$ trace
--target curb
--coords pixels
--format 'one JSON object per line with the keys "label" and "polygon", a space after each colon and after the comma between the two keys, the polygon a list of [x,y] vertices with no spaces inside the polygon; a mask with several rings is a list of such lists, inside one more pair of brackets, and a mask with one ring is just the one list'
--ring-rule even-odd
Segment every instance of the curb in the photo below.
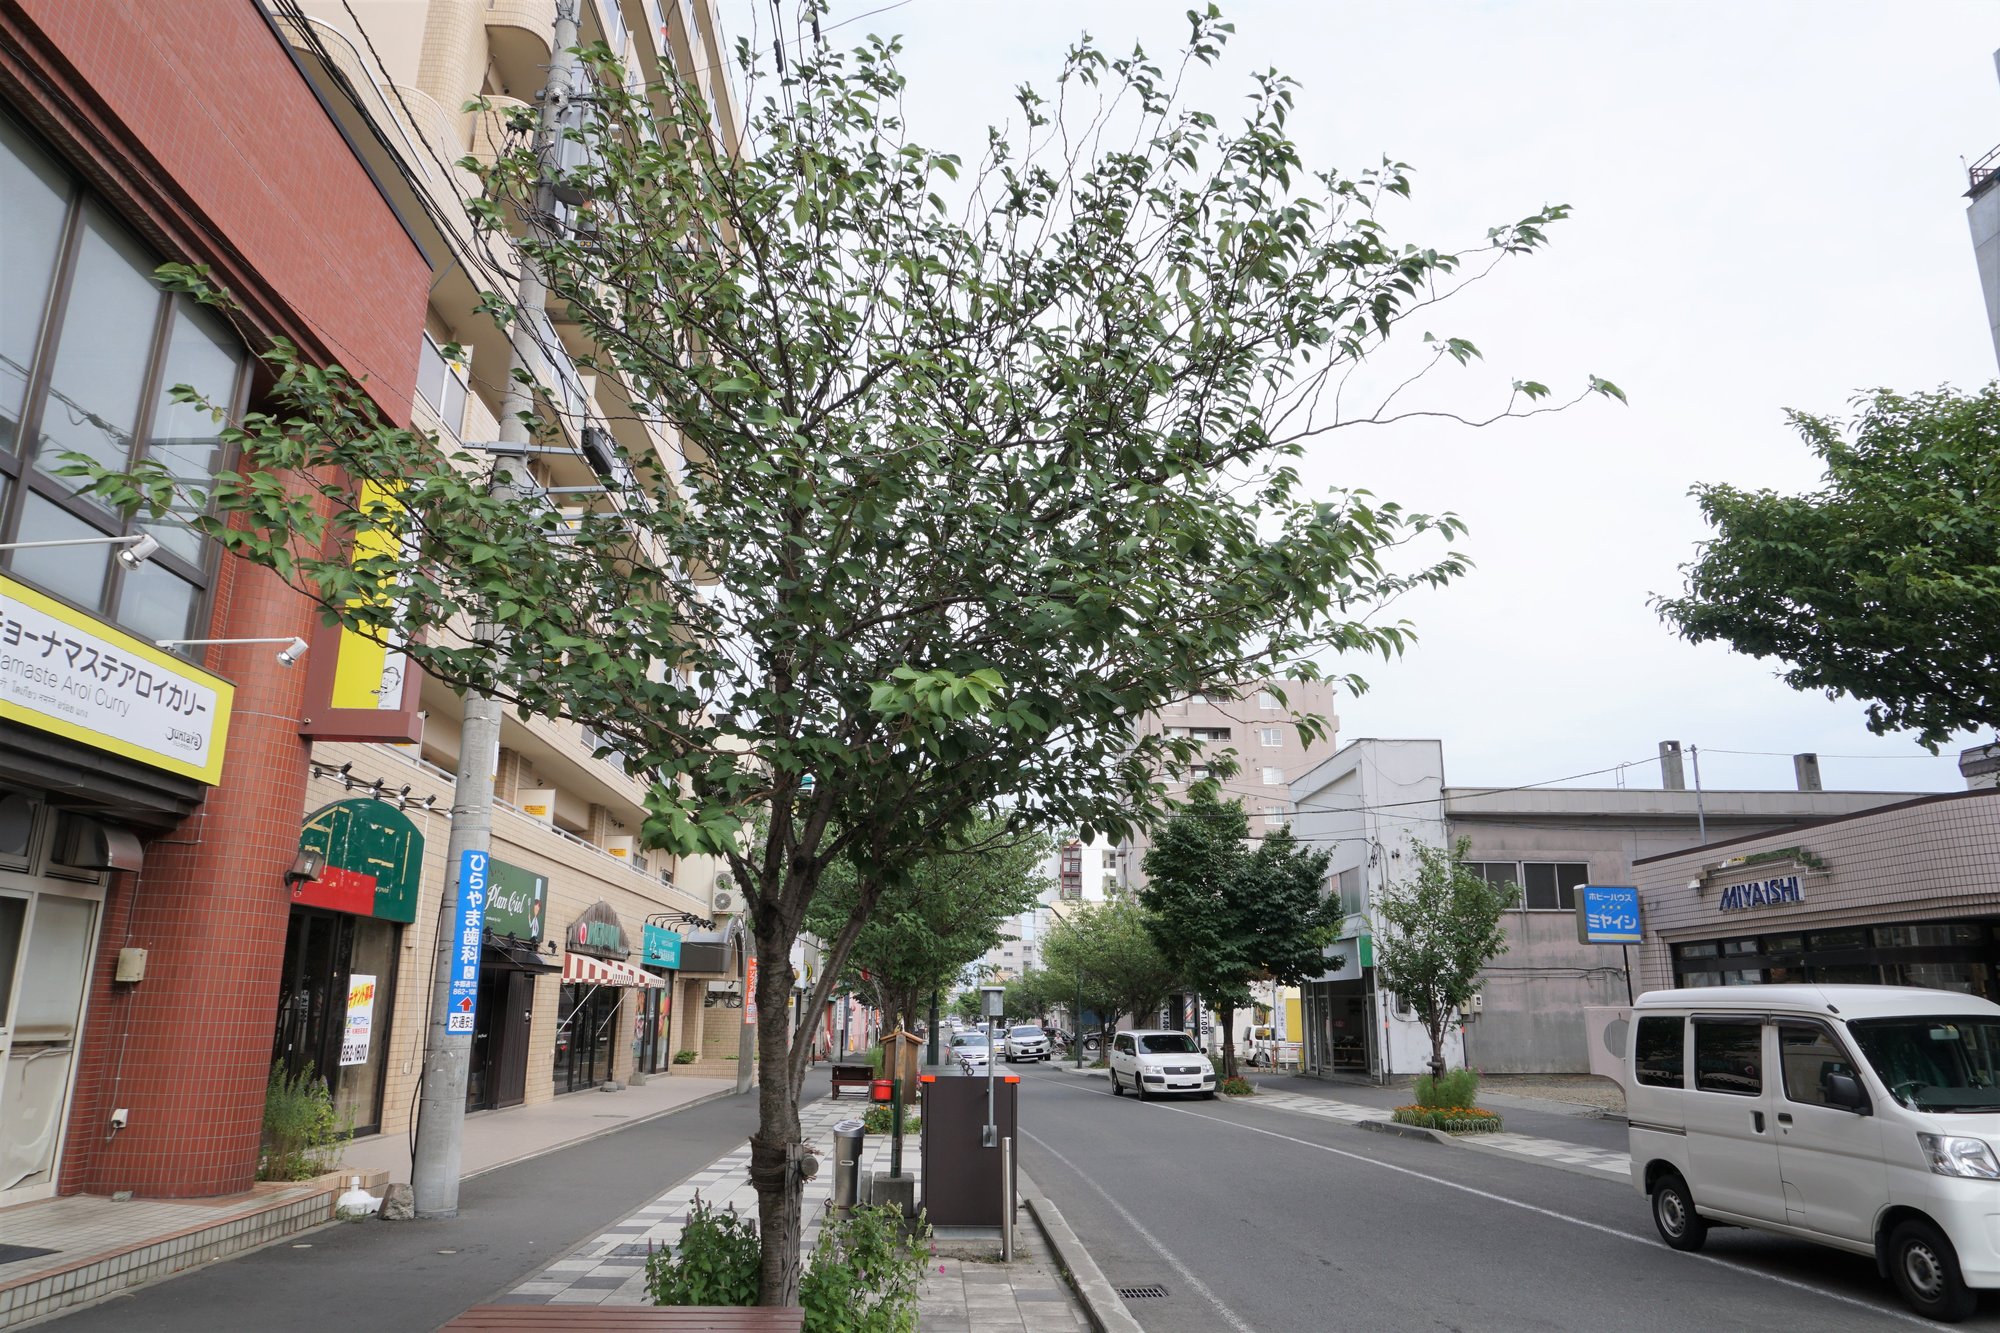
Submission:
{"label": "curb", "polygon": [[1050,1066],[1058,1072],[1071,1076],[1099,1077],[1108,1078],[1109,1074],[1108,1068],[1103,1069],[1088,1067],[1078,1068],[1068,1064],[1055,1064]]}
{"label": "curb", "polygon": [[488,1173],[547,1155],[728,1097],[739,1095],[733,1088],[712,1092],[650,1114],[622,1121],[618,1124],[604,1127],[593,1132],[461,1175],[460,1180],[469,1180]]}
{"label": "curb", "polygon": [[1354,1123],[1361,1129],[1401,1137],[1457,1145],[1459,1141],[1441,1131],[1422,1126],[1408,1125],[1393,1121],[1365,1119]]}
{"label": "curb", "polygon": [[1097,1333],[1143,1333],[1142,1328],[1059,1211],[1024,1172],[1019,1174],[1020,1201],[1025,1205],[1062,1268]]}

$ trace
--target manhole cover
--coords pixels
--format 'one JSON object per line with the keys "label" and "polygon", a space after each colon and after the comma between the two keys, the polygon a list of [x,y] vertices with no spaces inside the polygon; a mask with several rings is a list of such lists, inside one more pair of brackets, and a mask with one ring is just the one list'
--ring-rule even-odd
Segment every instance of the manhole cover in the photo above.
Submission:
{"label": "manhole cover", "polygon": [[1117,1288],[1119,1296],[1123,1299],[1162,1298],[1168,1294],[1164,1286],[1154,1285],[1142,1285]]}

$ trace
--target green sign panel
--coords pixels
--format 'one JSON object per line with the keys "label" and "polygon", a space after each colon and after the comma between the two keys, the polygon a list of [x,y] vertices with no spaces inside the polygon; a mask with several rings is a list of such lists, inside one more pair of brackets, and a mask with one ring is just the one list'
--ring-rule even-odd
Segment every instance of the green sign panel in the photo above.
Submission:
{"label": "green sign panel", "polygon": [[350,798],[327,805],[306,819],[299,842],[302,849],[321,852],[326,862],[319,879],[293,885],[292,902],[410,924],[415,919],[424,853],[424,837],[413,822],[396,805],[371,798]]}
{"label": "green sign panel", "polygon": [[495,934],[539,943],[542,936],[548,881],[546,877],[494,859],[488,863],[488,897],[484,925]]}

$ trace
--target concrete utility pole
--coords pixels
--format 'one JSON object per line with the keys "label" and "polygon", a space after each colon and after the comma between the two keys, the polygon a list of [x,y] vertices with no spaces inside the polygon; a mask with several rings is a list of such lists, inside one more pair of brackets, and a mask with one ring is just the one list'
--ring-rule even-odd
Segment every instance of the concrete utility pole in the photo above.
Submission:
{"label": "concrete utility pole", "polygon": [[[441,897],[430,1022],[427,1034],[417,1136],[411,1167],[415,1213],[424,1217],[455,1217],[458,1211],[463,1124],[474,1011],[468,1006],[455,1026],[453,984],[467,963],[458,947],[465,867],[475,866],[481,893],[466,909],[484,914],[484,869],[491,838],[495,779],[503,709],[500,700],[469,690],[465,700],[447,856],[448,873],[455,877]],[[510,491],[524,470],[531,433],[525,416],[534,410],[534,390],[517,377],[524,370],[531,382],[539,378],[540,358],[528,355],[547,296],[539,266],[522,254],[516,296],[517,317],[511,331],[509,369],[499,424],[501,448],[495,451],[492,487],[500,492]],[[543,96],[535,149],[546,164],[571,98],[579,34],[577,0],[557,0],[552,63]],[[554,186],[544,171],[528,226],[539,232],[555,211]],[[474,636],[489,640],[498,635],[496,626],[477,626]],[[477,951],[469,962],[476,983]]]}

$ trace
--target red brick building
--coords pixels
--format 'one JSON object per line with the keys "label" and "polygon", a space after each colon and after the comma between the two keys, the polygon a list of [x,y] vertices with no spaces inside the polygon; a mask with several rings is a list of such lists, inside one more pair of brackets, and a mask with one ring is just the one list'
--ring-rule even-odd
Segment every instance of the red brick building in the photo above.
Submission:
{"label": "red brick building", "polygon": [[[309,750],[300,733],[308,674],[279,663],[279,644],[209,645],[160,641],[311,636],[311,607],[272,575],[224,557],[184,524],[126,522],[56,472],[69,451],[109,461],[165,455],[181,476],[228,467],[212,420],[170,399],[179,382],[242,411],[268,388],[255,355],[277,336],[361,374],[387,417],[409,422],[430,265],[254,0],[0,0],[0,588],[0,1206],[75,1191],[179,1198],[240,1192],[253,1182],[290,902],[285,876],[298,854]],[[207,264],[241,307],[228,321],[162,289],[151,274],[164,261]]]}

